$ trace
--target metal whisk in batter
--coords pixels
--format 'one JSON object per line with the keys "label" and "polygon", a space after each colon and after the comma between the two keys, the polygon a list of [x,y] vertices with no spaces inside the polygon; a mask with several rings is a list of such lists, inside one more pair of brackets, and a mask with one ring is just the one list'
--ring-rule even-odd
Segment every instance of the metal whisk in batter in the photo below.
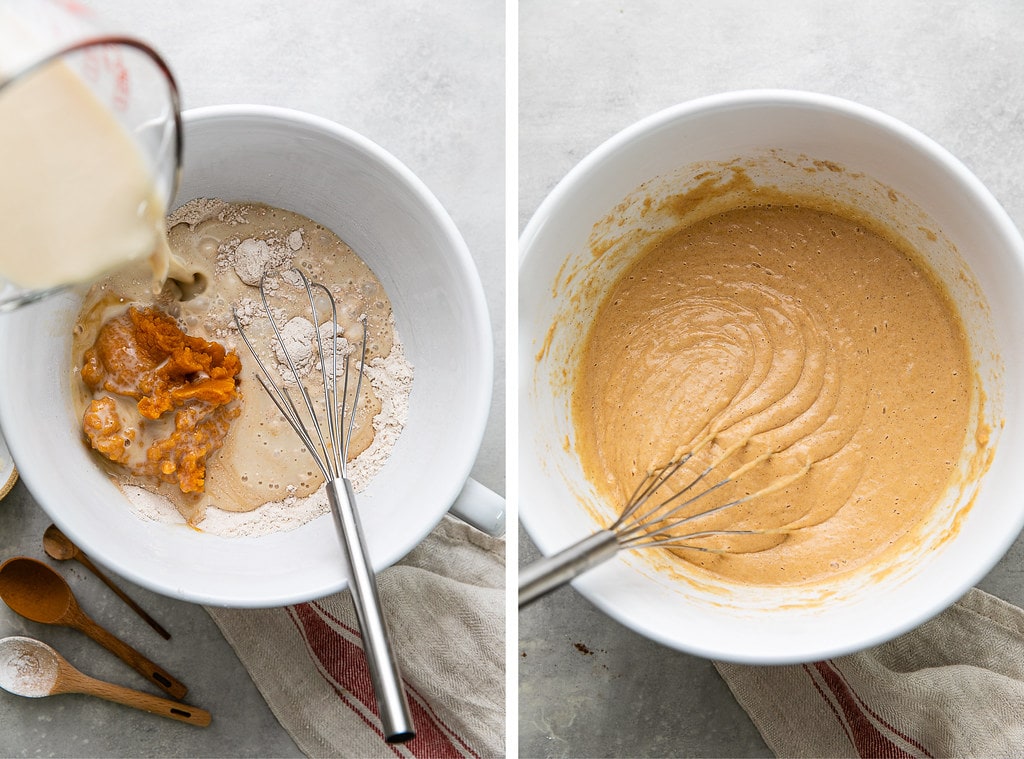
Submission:
{"label": "metal whisk in batter", "polygon": [[[374,572],[370,563],[360,525],[353,488],[347,476],[347,457],[354,426],[363,374],[366,346],[367,322],[362,318],[362,335],[358,368],[351,367],[353,350],[346,350],[339,370],[339,350],[348,343],[339,337],[336,303],[329,289],[322,284],[310,281],[302,271],[294,269],[308,297],[311,321],[313,325],[315,353],[323,380],[323,411],[318,413],[285,341],[268,299],[266,274],[261,278],[260,291],[264,311],[301,401],[297,406],[284,382],[277,383],[241,323],[237,310],[233,311],[236,326],[259,368],[257,378],[292,428],[299,436],[325,478],[328,498],[341,543],[353,600],[385,737],[391,743],[404,742],[414,737],[415,733],[398,667],[382,612]],[[349,401],[349,382],[354,379],[354,392]],[[324,303],[318,308],[318,296]]]}
{"label": "metal whisk in batter", "polygon": [[710,516],[782,489],[807,473],[810,463],[766,487],[695,513],[694,506],[703,498],[734,481],[769,457],[768,452],[753,459],[712,484],[699,489],[699,485],[740,447],[735,445],[685,484],[664,494],[668,483],[690,460],[693,454],[686,454],[648,472],[637,486],[619,517],[609,526],[557,553],[536,562],[520,571],[519,604],[521,608],[614,556],[619,550],[649,547],[680,547],[701,551],[716,550],[693,544],[697,539],[726,536],[780,534],[791,531],[785,527],[757,529],[701,529],[689,526]]}

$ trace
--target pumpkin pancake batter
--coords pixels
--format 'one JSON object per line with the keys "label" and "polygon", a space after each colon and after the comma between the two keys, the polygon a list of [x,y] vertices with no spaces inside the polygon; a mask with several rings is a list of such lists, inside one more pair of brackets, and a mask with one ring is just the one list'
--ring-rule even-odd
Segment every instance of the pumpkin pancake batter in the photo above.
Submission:
{"label": "pumpkin pancake batter", "polygon": [[606,500],[623,504],[646,471],[690,453],[690,460],[669,485],[678,488],[712,465],[699,487],[705,490],[741,467],[749,467],[731,482],[704,495],[689,508],[694,514],[768,488],[776,489],[687,526],[694,529],[769,530],[768,534],[719,536],[693,542],[717,552],[673,549],[681,560],[737,582],[776,585],[815,581],[862,567],[907,536],[934,508],[950,486],[968,431],[973,372],[964,328],[942,287],[909,252],[866,227],[839,215],[802,206],[767,205],[738,208],[700,221],[652,245],[615,284],[600,307],[583,350],[574,385],[573,410],[577,449],[587,474]]}

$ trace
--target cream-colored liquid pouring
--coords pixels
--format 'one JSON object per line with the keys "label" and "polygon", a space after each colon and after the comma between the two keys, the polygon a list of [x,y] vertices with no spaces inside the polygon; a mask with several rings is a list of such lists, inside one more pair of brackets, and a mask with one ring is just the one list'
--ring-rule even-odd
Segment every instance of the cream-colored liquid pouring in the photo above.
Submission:
{"label": "cream-colored liquid pouring", "polygon": [[4,244],[0,248],[0,276],[25,289],[43,289],[87,281],[131,261],[154,256],[154,275],[161,279],[170,262],[162,227],[166,202],[155,189],[153,176],[136,144],[120,124],[70,69],[59,61],[25,75],[0,89],[0,164],[4,167],[0,186],[0,215],[4,220]]}

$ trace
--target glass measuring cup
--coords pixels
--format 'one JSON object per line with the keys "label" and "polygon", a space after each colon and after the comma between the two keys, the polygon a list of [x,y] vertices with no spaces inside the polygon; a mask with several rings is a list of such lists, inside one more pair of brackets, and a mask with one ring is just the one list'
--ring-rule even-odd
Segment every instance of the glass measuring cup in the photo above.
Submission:
{"label": "glass measuring cup", "polygon": [[163,242],[162,218],[177,188],[182,158],[180,103],[177,87],[169,68],[151,47],[129,36],[109,32],[88,10],[74,0],[0,0],[0,167],[0,306],[0,312],[12,310],[73,284],[88,281],[130,261],[150,257]]}

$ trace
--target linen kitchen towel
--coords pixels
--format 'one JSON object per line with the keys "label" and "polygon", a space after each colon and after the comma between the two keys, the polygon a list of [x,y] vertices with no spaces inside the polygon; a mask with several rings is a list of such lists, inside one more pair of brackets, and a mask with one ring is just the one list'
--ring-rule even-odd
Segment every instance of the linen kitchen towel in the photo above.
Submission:
{"label": "linen kitchen towel", "polygon": [[411,742],[389,745],[383,740],[376,715],[375,701],[350,595],[345,591],[322,599],[283,608],[246,610],[207,607],[277,717],[302,751],[312,757],[499,757],[504,755],[505,699],[504,539],[494,539],[446,515],[442,523],[402,561],[378,574],[378,584],[384,611],[404,681],[417,734]]}
{"label": "linen kitchen towel", "polygon": [[1024,757],[1024,611],[975,588],[949,609],[909,633],[869,650],[829,660],[799,665],[764,667],[716,663],[717,668],[770,747],[779,757]]}

